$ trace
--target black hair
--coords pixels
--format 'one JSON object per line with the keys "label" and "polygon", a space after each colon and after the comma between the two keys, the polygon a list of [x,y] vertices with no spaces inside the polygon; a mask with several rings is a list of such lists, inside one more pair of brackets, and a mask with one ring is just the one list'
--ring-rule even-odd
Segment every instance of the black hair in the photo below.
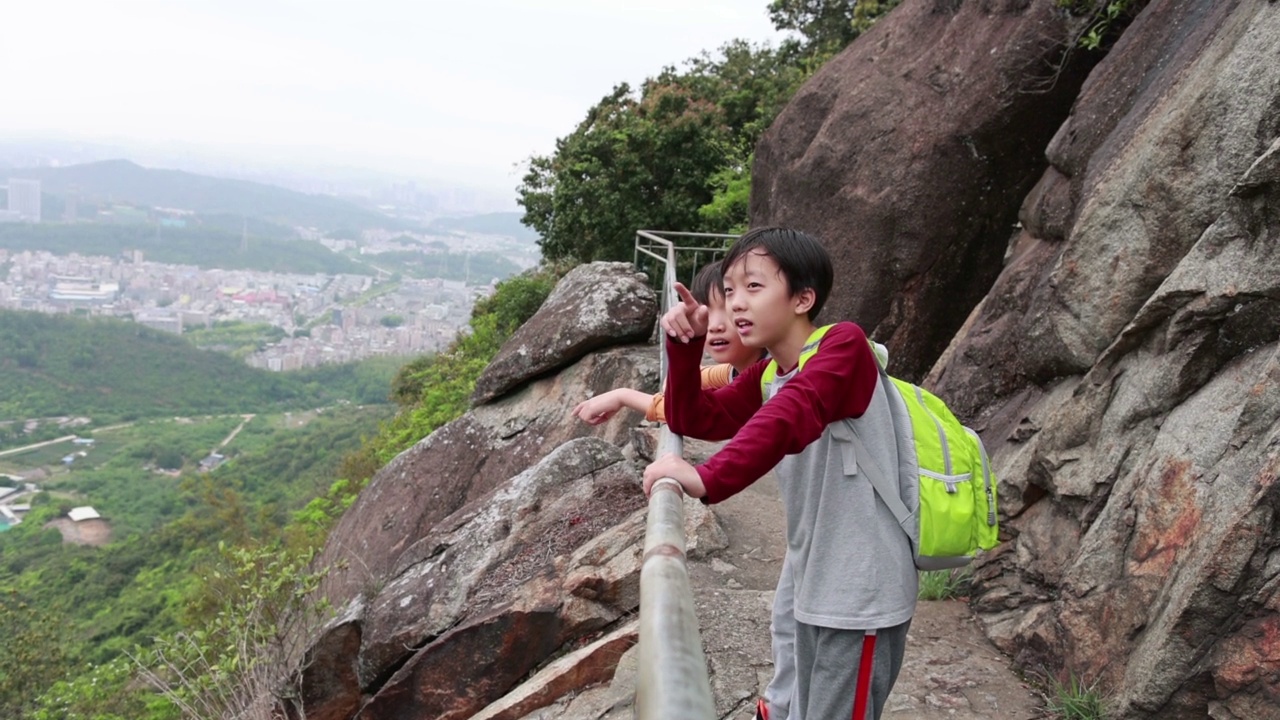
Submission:
{"label": "black hair", "polygon": [[702,267],[691,282],[690,291],[699,304],[709,305],[712,290],[723,296],[723,265],[721,260],[717,260]]}
{"label": "black hair", "polygon": [[829,296],[833,284],[834,272],[829,254],[816,238],[801,231],[776,227],[764,227],[750,230],[735,241],[722,261],[722,272],[753,253],[765,254],[774,260],[787,284],[789,294],[793,297],[807,289],[813,289],[816,298],[808,313],[810,321],[815,320]]}

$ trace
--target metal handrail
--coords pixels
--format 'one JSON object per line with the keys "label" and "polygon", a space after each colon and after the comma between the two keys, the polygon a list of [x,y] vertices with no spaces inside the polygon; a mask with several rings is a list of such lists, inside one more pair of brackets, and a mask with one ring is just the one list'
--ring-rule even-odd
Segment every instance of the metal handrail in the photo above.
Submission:
{"label": "metal handrail", "polygon": [[[638,646],[638,674],[633,715],[639,720],[665,720],[669,719],[708,720],[716,717],[687,568],[684,528],[684,491],[673,478],[663,478],[655,483],[650,493],[644,551],[640,580],[640,610]],[[678,301],[675,293],[676,269],[674,243],[653,231],[637,232],[636,247],[637,266],[642,251],[664,263],[662,305],[664,311]],[[658,454],[682,453],[683,441],[664,424],[661,428]],[[661,381],[665,385],[667,373],[666,353],[661,349]],[[661,233],[668,236],[732,237],[690,233]],[[665,250],[661,256],[653,252],[654,245],[641,247],[641,238]]]}
{"label": "metal handrail", "polygon": [[[676,273],[675,253],[685,255],[692,253],[692,260],[689,277],[685,281],[686,286],[691,283],[694,275],[702,264],[701,259],[703,254],[707,254],[707,262],[713,261],[726,251],[727,241],[735,240],[738,236],[733,234],[646,230],[637,230],[634,243],[633,264],[638,268],[643,270],[642,257],[655,260],[665,266],[662,273],[652,275],[650,279],[661,287],[671,288],[667,282],[666,269],[671,269],[673,279],[679,279]],[[696,238],[720,240],[720,244],[704,245],[676,245],[673,238]]]}

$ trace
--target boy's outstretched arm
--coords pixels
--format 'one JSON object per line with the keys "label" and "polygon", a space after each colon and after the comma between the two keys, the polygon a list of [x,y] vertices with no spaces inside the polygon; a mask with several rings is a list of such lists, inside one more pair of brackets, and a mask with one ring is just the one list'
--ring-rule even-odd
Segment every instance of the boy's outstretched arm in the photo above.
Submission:
{"label": "boy's outstretched arm", "polygon": [[[705,501],[714,503],[736,494],[776,465],[785,455],[798,453],[821,435],[827,425],[842,419],[860,417],[865,411],[879,383],[879,370],[863,330],[853,323],[843,322],[835,325],[823,338],[819,350],[793,378],[771,399],[760,407],[722,449],[697,468],[706,492]],[[751,368],[730,386],[718,392],[717,397],[743,385],[749,374],[757,398],[761,392],[759,384],[761,363]]]}
{"label": "boy's outstretched arm", "polygon": [[668,382],[664,392],[664,408],[669,426],[675,433],[706,440],[723,440],[732,437],[761,405],[760,376],[767,362],[760,362],[744,371],[727,386],[717,389],[703,389],[699,371],[705,337],[699,337],[689,344],[683,344],[669,336],[665,345],[669,362]]}
{"label": "boy's outstretched arm", "polygon": [[572,410],[573,414],[580,419],[592,425],[597,425],[607,421],[623,408],[628,407],[638,411],[647,413],[652,402],[652,396],[634,389],[626,388],[619,388],[601,394],[580,403]]}
{"label": "boy's outstretched arm", "polygon": [[[733,378],[733,366],[727,363],[701,367],[700,372],[702,389],[707,390],[718,389],[729,385]],[[665,392],[660,392],[653,395],[646,411],[646,419],[653,422],[666,422],[665,403]]]}

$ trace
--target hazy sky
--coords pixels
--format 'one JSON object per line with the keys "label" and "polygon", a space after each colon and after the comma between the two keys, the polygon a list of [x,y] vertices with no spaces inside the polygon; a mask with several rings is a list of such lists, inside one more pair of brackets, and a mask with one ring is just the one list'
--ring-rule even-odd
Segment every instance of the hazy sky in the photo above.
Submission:
{"label": "hazy sky", "polygon": [[532,154],[551,152],[555,138],[569,133],[590,107],[621,81],[637,81],[733,38],[778,42],[765,10],[769,0],[432,0],[390,2],[383,0],[162,0],[15,0],[6,3],[0,30],[0,138],[43,137],[190,143],[225,154],[368,167],[499,188],[513,188],[519,177],[513,166]]}

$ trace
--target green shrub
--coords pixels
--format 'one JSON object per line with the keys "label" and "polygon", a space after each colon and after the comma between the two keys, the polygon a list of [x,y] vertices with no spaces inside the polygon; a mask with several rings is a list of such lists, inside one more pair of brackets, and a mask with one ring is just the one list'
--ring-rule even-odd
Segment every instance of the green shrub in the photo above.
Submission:
{"label": "green shrub", "polygon": [[967,567],[950,570],[924,571],[920,575],[918,598],[922,600],[946,600],[959,598],[967,594],[971,573]]}
{"label": "green shrub", "polygon": [[470,332],[460,332],[448,349],[434,355],[418,358],[401,368],[392,382],[392,396],[402,407],[401,413],[384,425],[378,435],[353,455],[344,460],[344,467],[354,472],[346,478],[355,481],[367,479],[368,475],[356,475],[356,471],[370,473],[436,429],[462,415],[470,406],[470,397],[477,379],[507,339],[538,310],[569,265],[547,266],[499,282],[493,295],[477,302],[472,312]]}
{"label": "green shrub", "polygon": [[1053,678],[1049,682],[1046,708],[1052,717],[1062,720],[1104,720],[1107,716],[1106,701],[1098,686],[1097,681],[1086,682],[1071,672],[1066,682]]}

